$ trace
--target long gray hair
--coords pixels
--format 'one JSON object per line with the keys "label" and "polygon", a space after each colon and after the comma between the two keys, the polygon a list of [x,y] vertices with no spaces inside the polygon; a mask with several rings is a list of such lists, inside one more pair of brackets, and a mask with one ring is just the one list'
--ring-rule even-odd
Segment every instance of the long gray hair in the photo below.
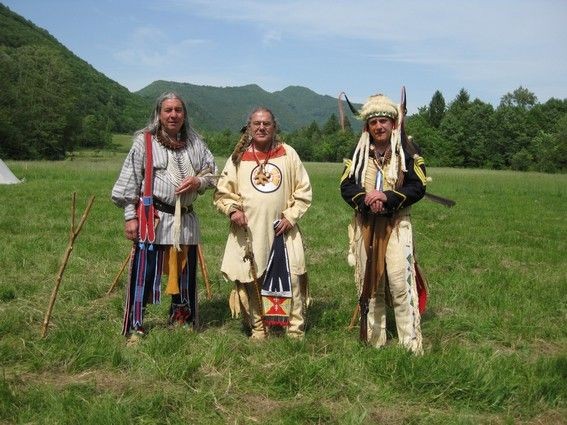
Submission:
{"label": "long gray hair", "polygon": [[147,131],[156,136],[163,131],[160,119],[160,114],[162,109],[162,105],[165,100],[176,99],[181,102],[184,114],[184,121],[179,134],[179,140],[193,141],[196,138],[201,138],[197,132],[192,127],[189,122],[186,103],[180,95],[175,92],[165,92],[157,98],[156,103],[147,125],[142,131]]}

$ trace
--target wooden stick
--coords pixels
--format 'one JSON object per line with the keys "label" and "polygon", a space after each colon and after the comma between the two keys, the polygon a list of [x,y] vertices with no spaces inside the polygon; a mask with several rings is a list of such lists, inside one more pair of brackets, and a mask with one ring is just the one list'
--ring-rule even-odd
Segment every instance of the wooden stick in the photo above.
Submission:
{"label": "wooden stick", "polygon": [[71,216],[71,217],[70,238],[73,235],[76,223],[75,221],[76,213],[76,192],[73,192],[72,197]]}
{"label": "wooden stick", "polygon": [[209,279],[208,270],[205,262],[204,255],[202,249],[202,245],[198,243],[197,247],[197,251],[199,263],[202,275],[205,283],[207,295],[207,299],[210,300],[212,299],[212,293],[210,284]]}
{"label": "wooden stick", "polygon": [[93,195],[91,197],[79,223],[78,227],[75,230],[75,216],[76,194],[74,191],[72,198],[72,208],[71,206],[72,215],[71,220],[72,226],[67,247],[63,257],[61,265],[56,278],[56,282],[52,292],[47,311],[42,324],[41,335],[42,339],[46,336],[49,323],[53,308],[61,282],[63,274],[68,262],[71,253],[73,249],[73,243],[81,230],[86,219],[90,211],[95,198]]}
{"label": "wooden stick", "polygon": [[106,294],[108,295],[112,293],[117,285],[120,278],[126,266],[129,262],[131,258],[131,252],[129,252],[121,266],[121,267],[118,273],[114,279],[112,284],[110,288],[108,290]]}
{"label": "wooden stick", "polygon": [[438,203],[447,207],[453,207],[456,203],[455,201],[447,198],[441,197],[442,196],[431,194],[433,193],[426,192],[424,196],[424,200],[425,199]]}
{"label": "wooden stick", "polygon": [[360,307],[359,303],[357,303],[354,309],[350,323],[348,329],[349,331],[353,329],[355,327],[356,323],[355,323],[358,317],[360,309]]}
{"label": "wooden stick", "polygon": [[[259,312],[261,319],[263,331],[264,335],[268,336],[267,335],[268,330],[264,321],[264,315],[263,304],[261,296],[260,287],[258,280],[257,272],[255,264],[255,259],[248,231],[248,227],[245,227],[246,242],[245,255],[243,258],[244,261],[250,261],[250,270],[252,275],[254,288],[258,304]],[[251,306],[249,314],[251,315]]]}

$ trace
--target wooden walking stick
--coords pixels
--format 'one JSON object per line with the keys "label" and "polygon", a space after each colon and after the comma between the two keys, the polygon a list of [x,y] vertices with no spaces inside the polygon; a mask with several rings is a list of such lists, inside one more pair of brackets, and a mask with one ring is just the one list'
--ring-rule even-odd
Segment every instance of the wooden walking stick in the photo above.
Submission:
{"label": "wooden walking stick", "polygon": [[118,273],[114,279],[111,285],[106,294],[108,295],[112,293],[116,287],[121,276],[126,266],[129,262],[131,258],[131,252],[129,252],[121,266],[121,267]]}
{"label": "wooden walking stick", "polygon": [[244,229],[246,237],[246,242],[245,255],[243,258],[244,261],[250,261],[250,269],[253,279],[253,283],[258,304],[259,312],[262,320],[262,327],[265,335],[267,331],[264,321],[264,314],[263,305],[260,292],[260,288],[258,280],[254,254],[252,248],[252,244],[249,237],[248,227],[245,227]]}
{"label": "wooden walking stick", "polygon": [[205,284],[207,295],[207,299],[210,300],[212,299],[212,293],[209,278],[208,270],[206,265],[202,248],[202,244],[198,244],[197,247],[197,251],[199,263],[201,271]]}
{"label": "wooden walking stick", "polygon": [[376,278],[376,263],[375,242],[376,220],[376,216],[371,216],[370,238],[364,279],[359,300],[360,322],[360,328],[359,337],[360,341],[366,344],[368,343],[368,323],[369,303]]}
{"label": "wooden walking stick", "polygon": [[353,311],[350,323],[348,327],[348,329],[349,331],[353,329],[355,325],[355,323],[358,318],[360,310],[360,304],[357,303]]}
{"label": "wooden walking stick", "polygon": [[52,292],[47,311],[44,318],[41,331],[41,337],[43,338],[46,336],[49,322],[53,308],[61,282],[63,274],[68,262],[71,253],[73,249],[73,243],[81,230],[93,204],[95,197],[91,195],[86,208],[77,227],[75,227],[75,216],[76,196],[76,192],[73,192],[72,198],[71,215],[71,226],[68,244],[62,260],[60,268],[56,278],[56,282]]}

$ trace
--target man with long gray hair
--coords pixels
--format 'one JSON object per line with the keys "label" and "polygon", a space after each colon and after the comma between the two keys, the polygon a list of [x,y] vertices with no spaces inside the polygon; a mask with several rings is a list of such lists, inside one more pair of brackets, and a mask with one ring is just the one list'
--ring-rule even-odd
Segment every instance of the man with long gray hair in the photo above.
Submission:
{"label": "man with long gray hair", "polygon": [[189,124],[186,104],[178,94],[170,92],[162,95],[158,98],[148,125],[135,133],[132,147],[124,162],[122,169],[112,191],[112,200],[118,206],[124,208],[125,237],[134,242],[129,278],[126,293],[125,309],[122,334],[134,338],[145,335],[143,324],[146,303],[160,303],[162,273],[168,275],[166,293],[172,296],[169,319],[170,324],[188,327],[198,325],[198,312],[196,278],[197,246],[200,241],[199,223],[193,205],[195,199],[207,189],[214,187],[217,170],[213,156],[202,139]]}

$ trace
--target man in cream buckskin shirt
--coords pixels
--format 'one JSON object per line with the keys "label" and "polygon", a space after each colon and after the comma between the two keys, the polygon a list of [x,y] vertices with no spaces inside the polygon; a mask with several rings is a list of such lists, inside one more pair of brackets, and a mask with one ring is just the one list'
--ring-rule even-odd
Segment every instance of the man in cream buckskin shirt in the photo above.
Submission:
{"label": "man in cream buckskin shirt", "polygon": [[[251,329],[251,339],[264,339],[268,333],[261,318],[262,304],[256,284],[261,285],[268,263],[270,251],[275,236],[283,235],[288,256],[292,291],[289,325],[286,329],[287,336],[300,338],[304,336],[305,314],[305,301],[306,269],[302,237],[297,223],[311,205],[312,193],[309,177],[298,155],[294,149],[280,140],[277,134],[277,123],[272,112],[266,108],[257,108],[249,116],[246,129],[226,165],[217,185],[213,201],[218,210],[230,219],[230,228],[221,268],[223,275],[229,280],[235,282],[238,300]],[[247,246],[251,246],[257,281],[255,283],[250,261],[246,260]],[[275,220],[279,220],[277,226],[273,228]]]}

